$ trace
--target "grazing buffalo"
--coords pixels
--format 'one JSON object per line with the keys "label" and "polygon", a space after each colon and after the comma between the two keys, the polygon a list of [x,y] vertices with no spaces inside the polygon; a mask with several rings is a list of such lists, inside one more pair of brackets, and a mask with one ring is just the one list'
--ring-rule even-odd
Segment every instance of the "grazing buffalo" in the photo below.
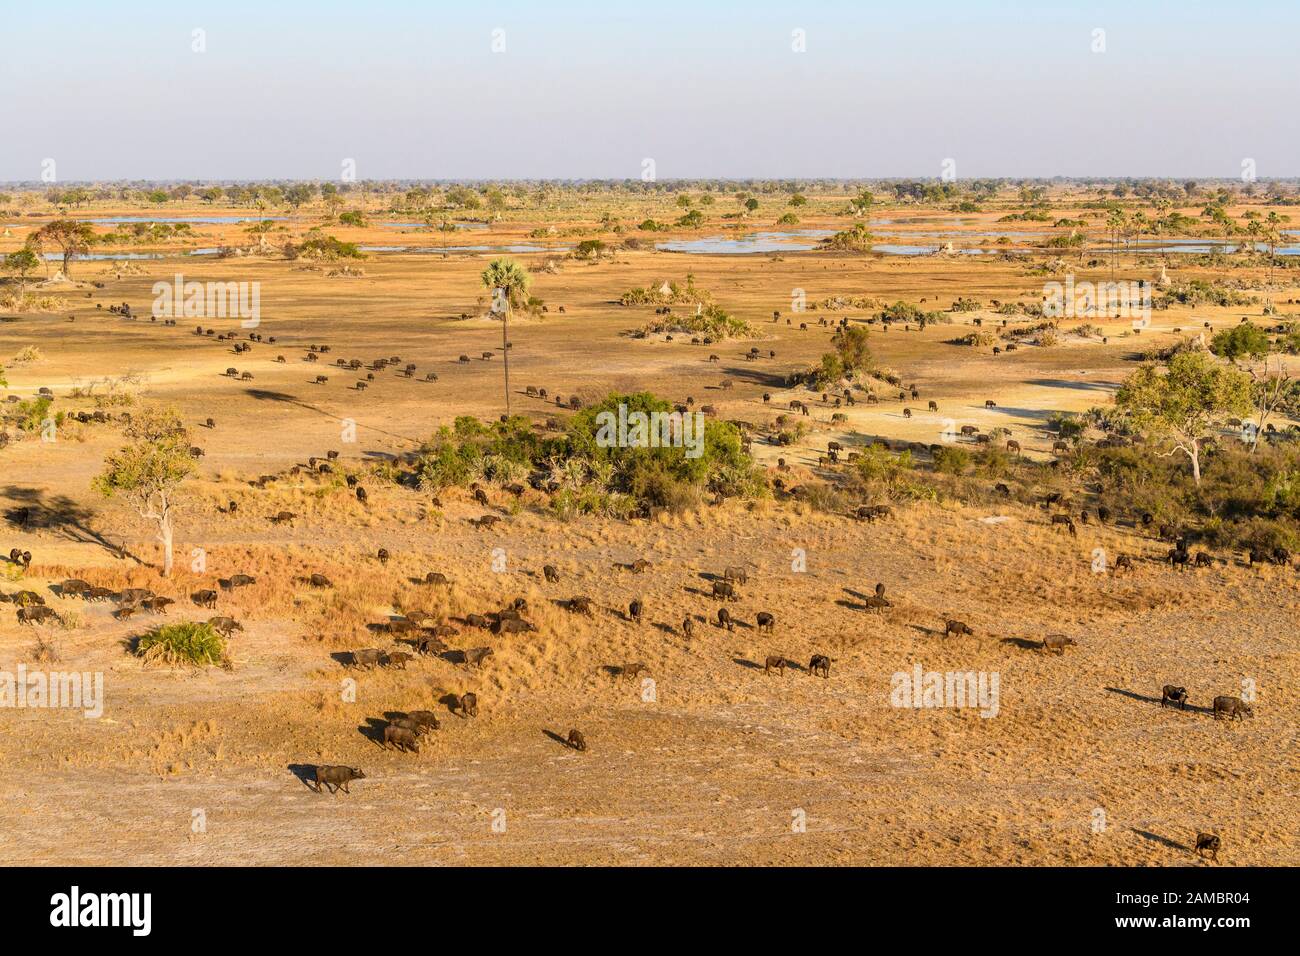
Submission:
{"label": "grazing buffalo", "polygon": [[648,671],[647,665],[641,662],[636,662],[623,665],[619,668],[619,676],[623,679],[630,682]]}
{"label": "grazing buffalo", "polygon": [[1188,699],[1188,694],[1186,688],[1180,686],[1170,685],[1163,685],[1161,704],[1162,709],[1168,704],[1176,704],[1185,711]]}
{"label": "grazing buffalo", "polygon": [[734,585],[728,581],[714,581],[712,584],[712,597],[716,599],[733,600],[737,600],[737,594]]}
{"label": "grazing buffalo", "polygon": [[332,793],[336,793],[340,790],[349,794],[348,783],[354,780],[364,779],[366,775],[360,769],[342,766],[323,765],[315,767],[314,779],[315,789],[319,794],[323,785]]}
{"label": "grazing buffalo", "polygon": [[493,634],[504,634],[527,633],[536,630],[536,626],[516,616],[517,617],[501,617],[492,623],[490,628]]}
{"label": "grazing buffalo", "polygon": [[1208,851],[1212,860],[1217,863],[1217,853],[1221,846],[1221,839],[1217,834],[1198,832],[1196,836],[1195,847],[1195,851],[1199,857],[1203,857],[1203,851]]}
{"label": "grazing buffalo", "polygon": [[481,667],[484,660],[493,654],[492,648],[487,647],[477,647],[463,651],[464,663],[471,666]]}
{"label": "grazing buffalo", "polygon": [[747,573],[744,568],[737,566],[729,566],[724,569],[723,577],[725,581],[743,585],[747,583]]}
{"label": "grazing buffalo", "polygon": [[642,600],[638,598],[633,600],[629,606],[629,615],[632,621],[639,624],[642,622],[644,607]]}
{"label": "grazing buffalo", "polygon": [[682,632],[685,637],[689,639],[694,637],[694,621],[689,615],[682,621]]}
{"label": "grazing buffalo", "polygon": [[966,635],[973,636],[974,632],[970,627],[963,622],[958,620],[947,620],[945,623],[945,637],[953,635],[960,636]]}
{"label": "grazing buffalo", "polygon": [[828,680],[831,662],[834,660],[822,654],[814,654],[810,660],[809,669],[811,675],[820,676]]}
{"label": "grazing buffalo", "polygon": [[764,670],[765,675],[770,675],[774,670],[778,672],[779,676],[784,676],[787,661],[783,656],[777,655],[770,655],[766,658]]}
{"label": "grazing buffalo", "polygon": [[717,623],[719,627],[723,627],[729,631],[734,630],[734,621],[725,607],[721,607],[717,613]]}
{"label": "grazing buffalo", "polygon": [[420,654],[440,654],[448,650],[448,646],[436,635],[426,635],[416,639],[413,645]]}
{"label": "grazing buffalo", "polygon": [[478,717],[478,705],[476,693],[468,692],[456,698],[455,708],[462,718]]}
{"label": "grazing buffalo", "polygon": [[759,633],[773,633],[775,621],[774,617],[771,613],[765,612],[759,612],[756,616],[756,626]]}
{"label": "grazing buffalo", "polygon": [[1213,700],[1213,715],[1217,720],[1222,716],[1232,719],[1240,720],[1244,716],[1253,716],[1253,709],[1238,697],[1230,696],[1216,696]]}
{"label": "grazing buffalo", "polygon": [[218,595],[217,590],[205,589],[194,592],[191,596],[191,601],[198,606],[210,609],[215,609]]}
{"label": "grazing buffalo", "polygon": [[39,605],[21,608],[16,613],[18,624],[28,625],[43,624],[52,620],[57,623],[61,623],[61,618],[53,609]]}
{"label": "grazing buffalo", "polygon": [[568,745],[573,749],[580,752],[585,752],[587,749],[587,743],[583,734],[578,729],[571,729],[568,734],[567,740]]}
{"label": "grazing buffalo", "polygon": [[90,589],[90,585],[85,581],[78,579],[69,579],[62,582],[59,586],[59,594],[64,597],[73,596],[85,596]]}
{"label": "grazing buffalo", "polygon": [[438,720],[435,714],[426,710],[415,710],[407,713],[406,719],[423,728],[425,732],[439,729],[440,725]]}
{"label": "grazing buffalo", "polygon": [[1071,516],[1058,514],[1051,516],[1050,522],[1052,526],[1061,526],[1065,527],[1072,537],[1077,537],[1077,528]]}
{"label": "grazing buffalo", "polygon": [[405,752],[419,753],[419,747],[417,735],[408,729],[390,724],[383,730],[383,745],[386,749],[391,745],[400,751]]}
{"label": "grazing buffalo", "polygon": [[380,665],[384,658],[384,653],[381,649],[375,648],[366,648],[353,651],[351,654],[351,661],[353,667],[368,668]]}
{"label": "grazing buffalo", "polygon": [[871,595],[864,600],[864,604],[867,610],[875,612],[879,615],[883,615],[883,611],[888,608],[892,608],[892,603],[881,595]]}
{"label": "grazing buffalo", "polygon": [[550,583],[558,583],[559,579],[559,572],[554,566],[548,564],[543,567],[543,574],[546,581]]}
{"label": "grazing buffalo", "polygon": [[236,621],[232,618],[227,616],[219,616],[209,619],[207,623],[211,628],[224,636],[229,639],[235,631],[243,631],[243,627]]}
{"label": "grazing buffalo", "polygon": [[567,609],[574,613],[581,613],[590,616],[594,615],[594,605],[593,601],[590,597],[582,596],[573,596],[567,603]]}
{"label": "grazing buffalo", "polygon": [[1041,649],[1047,652],[1059,655],[1063,655],[1067,646],[1072,646],[1076,644],[1074,640],[1064,635],[1048,635],[1042,640]]}
{"label": "grazing buffalo", "polygon": [[407,663],[412,659],[412,655],[401,651],[387,652],[380,662],[384,666],[405,670]]}

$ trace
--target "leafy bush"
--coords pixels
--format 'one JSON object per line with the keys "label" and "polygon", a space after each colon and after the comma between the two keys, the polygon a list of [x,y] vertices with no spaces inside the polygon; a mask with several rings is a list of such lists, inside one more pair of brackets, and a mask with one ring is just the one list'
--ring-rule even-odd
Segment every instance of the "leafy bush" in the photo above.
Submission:
{"label": "leafy bush", "polygon": [[1211,281],[1201,279],[1192,279],[1179,282],[1167,290],[1155,306],[1159,308],[1167,308],[1171,302],[1194,307],[1206,304],[1228,307],[1251,304],[1254,298]]}
{"label": "leafy bush", "polygon": [[185,664],[197,666],[210,665],[227,665],[225,640],[208,624],[199,622],[181,622],[161,626],[138,639],[135,652],[146,661],[162,663],[170,665]]}
{"label": "leafy bush", "polygon": [[1221,331],[1214,335],[1210,344],[1210,350],[1215,354],[1234,361],[1244,358],[1258,359],[1268,354],[1270,347],[1269,337],[1264,329],[1249,322],[1243,322],[1232,328]]}
{"label": "leafy bush", "polygon": [[870,251],[874,237],[865,223],[857,223],[849,229],[838,232],[833,235],[822,240],[822,248],[834,251],[851,251],[866,252]]}
{"label": "leafy bush", "polygon": [[916,324],[924,328],[927,324],[940,323],[950,323],[952,319],[939,311],[923,311],[919,306],[903,301],[898,301],[891,305],[886,307],[877,314],[877,318],[883,322],[900,322],[908,324]]}
{"label": "leafy bush", "polygon": [[367,258],[356,243],[344,242],[332,236],[308,236],[300,245],[290,248],[290,254],[295,257],[316,258],[331,261],[344,258],[362,259]]}
{"label": "leafy bush", "polygon": [[934,453],[933,457],[935,470],[942,474],[955,475],[961,475],[967,470],[970,464],[970,454],[966,450],[954,445],[941,445]]}
{"label": "leafy bush", "polygon": [[478,479],[510,484],[533,473],[559,486],[551,502],[552,512],[564,518],[583,513],[625,517],[642,507],[663,507],[678,510],[699,505],[705,491],[723,497],[755,497],[766,493],[765,479],[743,448],[740,432],[731,424],[705,418],[698,457],[692,457],[683,442],[664,446],[621,444],[606,441],[606,412],[617,422],[620,405],[626,406],[626,413],[673,413],[673,405],[646,392],[628,395],[614,394],[574,415],[564,433],[542,437],[525,417],[515,416],[504,422],[483,423],[469,416],[458,418],[452,427],[444,427],[420,450],[411,475],[389,474],[393,480],[412,482],[427,490],[466,485]]}
{"label": "leafy bush", "polygon": [[731,338],[752,337],[756,332],[749,323],[733,315],[715,303],[710,303],[697,312],[675,315],[648,323],[641,331],[645,333],[676,333],[699,334],[715,342]]}

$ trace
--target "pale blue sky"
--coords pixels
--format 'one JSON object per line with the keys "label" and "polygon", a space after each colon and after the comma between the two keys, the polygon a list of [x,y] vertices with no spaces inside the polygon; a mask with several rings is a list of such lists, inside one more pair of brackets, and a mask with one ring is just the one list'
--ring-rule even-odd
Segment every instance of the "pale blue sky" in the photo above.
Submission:
{"label": "pale blue sky", "polygon": [[[885,3],[868,0],[597,2],[252,0],[66,0],[58,4],[8,3],[0,16],[0,181],[37,179],[43,158],[55,158],[60,179],[338,178],[344,158],[355,158],[359,178],[638,178],[643,158],[654,158],[659,177],[836,177],[939,176],[944,158],[954,158],[958,176],[1115,175],[1238,176],[1243,158],[1255,158],[1260,178],[1300,175],[1300,75],[1294,45],[1300,29],[1297,0],[1058,3],[1051,0],[919,0]],[[192,30],[206,30],[206,53],[191,52]],[[1106,52],[1092,53],[1094,28],[1105,29]],[[791,50],[795,29],[806,31],[806,53]],[[494,29],[504,30],[505,52],[491,52]]]}

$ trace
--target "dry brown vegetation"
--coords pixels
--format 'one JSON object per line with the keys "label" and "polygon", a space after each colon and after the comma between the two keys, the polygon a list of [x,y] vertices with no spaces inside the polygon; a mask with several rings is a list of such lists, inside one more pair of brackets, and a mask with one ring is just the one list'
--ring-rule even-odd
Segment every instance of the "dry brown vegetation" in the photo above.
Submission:
{"label": "dry brown vegetation", "polygon": [[[630,520],[552,516],[543,491],[514,498],[490,482],[488,509],[461,487],[430,494],[374,474],[462,415],[494,420],[502,410],[499,325],[483,315],[482,255],[374,255],[345,283],[277,257],[146,261],[111,275],[83,262],[57,289],[59,310],[0,315],[0,357],[39,347],[39,358],[6,366],[7,391],[27,399],[49,386],[58,411],[126,410],[154,402],[178,408],[203,452],[177,518],[177,572],[162,581],[152,534],[120,505],[91,493],[90,482],[122,440],[121,422],[68,424],[53,444],[18,428],[0,454],[0,545],[32,551],[28,570],[0,562],[0,591],[35,590],[69,622],[64,628],[23,626],[0,604],[0,666],[103,672],[107,702],[97,721],[70,710],[0,708],[0,848],[11,863],[334,863],[1193,864],[1198,829],[1220,834],[1222,864],[1300,863],[1296,793],[1297,573],[1220,548],[1213,567],[1178,571],[1162,561],[1170,545],[1122,514],[1070,536],[1052,527],[1038,497],[1057,489],[1096,502],[1053,468],[1051,415],[1105,405],[1140,348],[1181,339],[1174,328],[1229,327],[1263,306],[1172,306],[1137,337],[1126,320],[1090,319],[1097,332],[994,355],[995,302],[1038,302],[1043,287],[1030,262],[969,256],[894,258],[822,251],[754,256],[674,256],[643,245],[585,262],[519,253],[548,309],[511,320],[513,410],[538,422],[570,416],[552,398],[645,390],[771,431],[794,399],[809,404],[802,435],[787,447],[754,440],[753,456],[797,495],[731,500]],[[926,477],[931,494],[895,496],[891,515],[869,523],[844,514],[872,493],[820,461],[831,440],[859,453],[875,438],[930,445],[948,423],[1004,429],[1025,448],[1012,497],[992,493],[993,476]],[[840,316],[863,321],[887,301],[946,311],[960,297],[991,305],[921,329],[870,327],[873,358],[921,395],[903,402],[878,378],[879,403],[837,407],[787,378],[821,360]],[[193,332],[196,323],[248,339],[235,320],[148,321],[152,286],[183,268],[188,279],[261,282],[263,337],[248,354]],[[703,346],[626,334],[655,320],[654,305],[618,306],[620,294],[685,272],[760,337]],[[238,619],[227,669],[147,666],[129,652],[130,641],[161,620],[204,620],[216,614]],[[890,706],[891,675],[922,668],[1000,674],[1000,713]],[[455,626],[450,649],[493,648],[477,669],[448,655],[418,655],[404,668],[349,668],[346,650],[410,648],[375,627],[400,616]],[[114,619],[113,605],[57,596],[50,587],[69,577],[107,588],[148,587],[178,600],[165,615]],[[421,737],[419,755],[381,748],[384,721],[419,708],[438,712],[442,728]],[[536,229],[587,230],[587,208],[558,223],[513,215],[489,229],[490,244],[527,243]],[[497,635],[467,626],[465,616],[498,610],[522,596],[535,632]],[[717,628],[710,579],[732,564],[750,572],[730,610],[737,628]],[[394,356],[418,366],[413,378],[379,370],[364,392],[333,360]],[[364,768],[350,795],[318,795],[304,783],[316,763]],[[1253,718],[1230,724],[1205,712],[1216,694],[1240,694],[1246,678],[1258,689]],[[800,228],[843,228],[842,198],[799,210]],[[384,244],[394,233],[372,225],[330,228],[343,241]],[[238,226],[201,226],[203,244],[248,244]],[[1094,571],[1095,548],[1135,557],[1133,571]],[[1186,685],[1192,708],[1159,708],[1164,683]],[[792,314],[792,289],[809,301],[864,304]],[[1038,650],[1044,636],[1062,633],[1078,642],[1061,657]],[[861,605],[878,580],[894,606],[877,615]],[[1285,269],[1266,295],[1283,304],[1299,294]],[[475,692],[480,716],[459,720],[450,697]],[[340,450],[334,474],[311,474],[307,459]],[[651,685],[617,679],[627,662],[644,662]],[[799,665],[780,678],[762,673],[773,653]],[[649,206],[619,210],[626,221],[673,216]],[[807,672],[813,653],[833,658],[828,681]],[[561,606],[576,594],[596,600],[591,618]],[[194,607],[190,593],[217,588],[217,610]],[[966,621],[974,636],[944,638],[948,618]],[[971,233],[993,228],[993,212],[968,216]],[[217,581],[239,572],[256,582],[227,591]],[[438,247],[439,234],[409,233],[400,241]],[[1214,278],[1200,259],[1171,273]],[[1106,279],[1109,263],[1078,268],[1080,278]],[[482,532],[467,522],[488,512],[504,520]],[[581,754],[563,743],[571,727],[588,741]],[[775,615],[774,634],[756,632],[759,611]],[[645,622],[626,619],[633,598],[645,602]],[[351,473],[368,490],[363,504],[343,479]],[[653,562],[642,574],[616,569],[641,557]],[[1152,278],[1152,265],[1127,263],[1132,278]],[[254,373],[250,383],[224,376],[228,366]],[[446,574],[448,585],[421,583],[430,570]],[[130,302],[134,321],[107,311]],[[131,385],[87,391],[105,378]],[[307,363],[311,343],[332,349]],[[1055,215],[1080,215],[1066,198]],[[920,220],[947,212],[908,208]]]}

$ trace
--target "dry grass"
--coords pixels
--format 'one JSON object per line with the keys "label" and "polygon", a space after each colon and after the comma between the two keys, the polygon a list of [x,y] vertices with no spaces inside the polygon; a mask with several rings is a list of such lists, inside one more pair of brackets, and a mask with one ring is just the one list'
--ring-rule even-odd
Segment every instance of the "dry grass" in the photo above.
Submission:
{"label": "dry grass", "polygon": [[[121,443],[120,425],[85,426],[78,442],[18,441],[0,452],[0,510],[62,504],[77,520],[6,535],[36,556],[28,575],[0,562],[6,591],[31,587],[76,626],[56,633],[61,666],[106,674],[106,720],[2,709],[0,812],[0,846],[14,862],[86,862],[129,855],[138,863],[598,863],[1181,864],[1195,861],[1136,831],[1184,842],[1200,827],[1224,833],[1226,863],[1297,863],[1300,830],[1285,796],[1300,785],[1289,751],[1300,714],[1287,691],[1300,675],[1300,654],[1283,623],[1300,611],[1291,571],[1228,564],[1178,573],[1157,561],[1165,546],[1127,527],[1086,527],[1077,540],[1052,530],[1035,498],[1070,482],[1049,476],[1030,489],[1011,465],[1012,497],[954,503],[948,491],[992,480],[944,479],[938,502],[895,504],[893,517],[870,524],[788,499],[733,502],[624,523],[589,516],[558,523],[531,490],[518,507],[490,488],[501,526],[479,533],[466,522],[485,513],[462,489],[433,496],[376,479],[373,471],[463,414],[492,419],[501,412],[501,363],[476,357],[500,345],[500,328],[479,319],[481,257],[375,256],[344,285],[269,257],[205,261],[212,280],[261,281],[277,306],[260,331],[278,339],[240,355],[189,328],[111,318],[96,303],[148,304],[152,283],[173,273],[175,262],[150,262],[58,299],[76,323],[20,316],[0,324],[0,355],[40,344],[42,363],[5,369],[14,393],[52,386],[60,410],[123,409],[139,395],[179,407],[204,453],[178,516],[177,571],[162,581],[149,528],[87,490],[104,457]],[[837,477],[817,462],[832,439],[854,450],[876,437],[932,444],[944,422],[1008,428],[1033,461],[1050,456],[1049,414],[1100,405],[1132,365],[1122,323],[1098,322],[1108,336],[1001,354],[943,344],[974,329],[965,313],[926,331],[872,330],[872,353],[922,396],[840,408],[783,380],[830,350],[830,327],[770,320],[796,287],[854,321],[899,299],[943,310],[956,299],[1032,301],[1042,278],[992,256],[865,261],[856,256],[700,257],[667,268],[664,254],[628,249],[592,268],[536,269],[535,288],[551,311],[512,327],[512,382],[588,399],[644,388],[767,428],[794,398],[809,403],[808,430],[794,446],[752,446],[791,488]],[[620,292],[688,266],[726,309],[754,325],[778,358],[748,362],[740,345],[634,340],[623,334],[654,319],[653,308],[610,305]],[[242,623],[228,647],[232,668],[142,667],[122,648],[149,626],[219,615]],[[1000,716],[890,707],[890,676],[913,666],[1000,673]],[[400,614],[458,627],[450,648],[493,647],[481,669],[450,655],[418,657],[402,668],[346,668],[341,651],[402,646],[372,627]],[[115,621],[112,606],[56,597],[48,586],[73,576],[106,588],[149,587],[178,600],[166,615]],[[1255,718],[1234,726],[1150,701],[1163,682],[1186,683],[1196,704],[1239,689],[1246,677],[1259,689]],[[443,722],[416,757],[382,750],[374,732],[391,714],[431,708]],[[294,774],[312,763],[345,763],[368,772],[353,798],[326,804]],[[729,631],[716,625],[709,577],[730,564],[751,568]],[[331,361],[397,355],[419,366],[414,380],[381,371],[363,393]],[[523,596],[536,631],[499,637],[463,623]],[[38,657],[31,630],[0,613],[0,668]],[[1193,310],[1175,307],[1140,338],[1168,344]],[[1095,547],[1137,557],[1132,573],[1093,573]],[[524,241],[541,224],[513,217],[491,229],[492,242]],[[196,805],[209,808],[209,832],[185,844],[174,834]],[[539,423],[569,413],[517,393],[511,406]],[[1045,633],[1067,633],[1079,642],[1060,658],[1034,650]],[[445,699],[472,690],[481,698],[478,719],[453,715]],[[879,617],[857,606],[879,580],[895,606]],[[578,756],[546,735],[580,727],[592,749]],[[628,662],[647,664],[654,694],[615,675]],[[814,652],[836,658],[828,682],[801,670]],[[1197,308],[1216,328],[1237,324],[1242,308]],[[799,212],[803,227],[843,228],[825,208]],[[593,617],[572,614],[558,603],[577,594],[596,600]],[[310,474],[307,461],[339,449],[335,475]],[[781,679],[761,672],[770,653],[800,664]],[[974,638],[942,638],[945,617],[969,622]],[[374,227],[336,232],[348,242],[393,238]],[[668,218],[652,196],[621,211]],[[189,594],[218,589],[216,611],[193,607]],[[89,388],[108,369],[132,370],[120,385]],[[637,626],[623,616],[633,597],[645,602],[647,621]],[[791,808],[808,811],[809,832],[791,837]],[[237,241],[238,231],[212,226],[203,244]],[[334,349],[321,363],[302,360],[312,342]],[[615,568],[643,556],[654,565],[640,576]],[[591,230],[574,208],[556,230]],[[1089,827],[1096,806],[1113,822],[1104,836]],[[140,560],[116,557],[95,538],[103,534]],[[240,572],[256,583],[227,591],[218,582]],[[777,617],[772,636],[753,627],[761,610]],[[509,832],[491,833],[494,809],[507,809]],[[447,574],[450,586],[416,584],[431,570]],[[224,378],[226,367],[252,370],[253,383]],[[367,505],[345,484],[351,473],[368,489]],[[342,441],[344,419],[357,422],[357,442]],[[559,584],[542,579],[543,563],[559,568]],[[310,574],[326,574],[333,588],[311,588]],[[993,212],[968,227],[991,229]]]}

